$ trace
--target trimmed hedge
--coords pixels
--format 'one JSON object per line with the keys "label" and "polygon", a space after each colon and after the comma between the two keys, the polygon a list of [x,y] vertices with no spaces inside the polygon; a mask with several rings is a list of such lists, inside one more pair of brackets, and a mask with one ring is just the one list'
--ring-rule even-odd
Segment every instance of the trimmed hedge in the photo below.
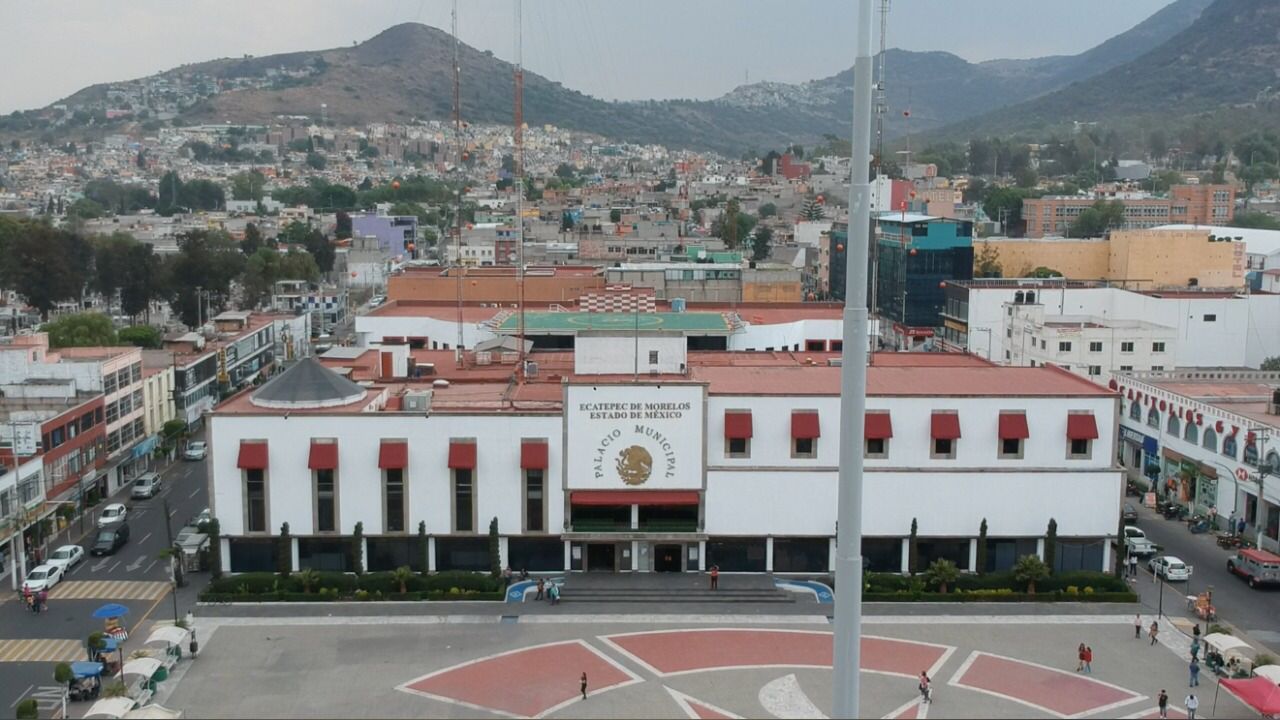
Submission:
{"label": "trimmed hedge", "polygon": [[1018,582],[1011,571],[981,575],[964,574],[951,586],[955,589],[946,596],[931,592],[925,586],[922,576],[909,576],[893,573],[867,573],[864,582],[864,597],[875,596],[885,601],[913,599],[905,596],[936,596],[940,599],[1009,601],[1010,597],[1040,600],[1068,599],[1111,602],[1128,600],[1103,599],[1107,594],[1134,597],[1124,580],[1102,572],[1071,572],[1059,573],[1036,583],[1036,596],[1027,595],[1025,583]]}
{"label": "trimmed hedge", "polygon": [[341,599],[454,600],[501,600],[505,595],[503,580],[488,575],[457,571],[449,571],[427,576],[416,574],[406,581],[406,594],[399,593],[399,585],[390,572],[368,573],[360,576],[336,572],[318,572],[311,593],[305,593],[298,572],[285,577],[270,573],[248,573],[212,580],[200,594],[200,600],[207,602],[253,602],[290,601],[318,602]]}
{"label": "trimmed hedge", "polygon": [[874,592],[863,593],[864,602],[1086,602],[1133,603],[1138,601],[1137,595],[1131,592],[1097,592],[1090,594],[1070,594],[1063,592],[1038,592],[1034,595],[1009,591],[1003,592],[958,592],[943,594],[931,592],[919,592],[904,591],[892,593]]}

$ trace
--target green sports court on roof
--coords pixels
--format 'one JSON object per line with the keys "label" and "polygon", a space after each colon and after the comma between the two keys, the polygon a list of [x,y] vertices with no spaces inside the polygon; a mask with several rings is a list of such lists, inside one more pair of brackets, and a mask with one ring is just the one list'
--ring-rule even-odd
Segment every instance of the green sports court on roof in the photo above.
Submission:
{"label": "green sports court on roof", "polygon": [[[730,320],[724,313],[708,312],[609,313],[565,312],[525,312],[525,332],[535,334],[574,334],[585,331],[653,332],[657,331],[678,332],[693,334],[732,334],[733,328]],[[500,333],[516,333],[518,329],[518,315],[512,314],[502,320],[495,330]]]}

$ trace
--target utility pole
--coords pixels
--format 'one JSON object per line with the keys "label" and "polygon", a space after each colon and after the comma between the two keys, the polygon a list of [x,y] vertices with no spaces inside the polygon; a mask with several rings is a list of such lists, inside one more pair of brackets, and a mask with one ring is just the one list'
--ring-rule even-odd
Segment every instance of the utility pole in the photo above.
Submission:
{"label": "utility pole", "polygon": [[176,591],[181,584],[181,571],[179,551],[175,546],[171,527],[169,503],[166,497],[163,502],[164,518],[170,565],[170,571],[172,586],[171,593],[175,624],[179,619]]}
{"label": "utility pole", "polygon": [[516,0],[516,26],[515,31],[516,47],[515,85],[514,150],[515,187],[517,194],[516,214],[517,232],[517,269],[518,321],[517,344],[518,372],[517,377],[523,380],[526,374],[524,347],[525,341],[525,288],[523,202],[524,187],[523,162],[523,77],[522,54],[522,0]]}
{"label": "utility pole", "polygon": [[838,481],[834,655],[833,672],[833,717],[859,717],[862,591],[862,558],[861,554],[864,465],[863,457],[868,353],[868,315],[867,300],[870,217],[869,159],[870,155],[872,76],[872,0],[858,0],[855,61],[848,246],[846,256],[846,288],[843,321],[843,357],[841,369],[840,450]]}
{"label": "utility pole", "polygon": [[457,27],[457,0],[453,0],[451,28],[453,37],[453,110],[458,168],[461,176],[456,196],[457,200],[455,212],[455,230],[457,234],[455,243],[456,255],[453,271],[457,273],[456,281],[458,334],[455,349],[455,361],[461,367],[464,340],[463,317],[462,237],[463,221],[462,214],[463,192],[465,184],[465,173],[462,169],[465,155],[461,116],[459,41]]}

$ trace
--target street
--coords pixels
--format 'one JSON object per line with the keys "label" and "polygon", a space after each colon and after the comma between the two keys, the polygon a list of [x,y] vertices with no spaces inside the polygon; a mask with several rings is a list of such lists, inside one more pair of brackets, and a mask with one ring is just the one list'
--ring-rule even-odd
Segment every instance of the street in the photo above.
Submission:
{"label": "street", "polygon": [[[132,634],[125,646],[126,655],[131,649],[128,643],[146,640],[134,631],[150,617],[169,617],[174,613],[167,561],[158,555],[168,545],[163,503],[169,501],[173,536],[207,505],[206,462],[178,461],[162,472],[163,489],[157,496],[144,500],[128,500],[129,486],[108,501],[126,503],[132,538],[112,556],[96,557],[86,555],[95,536],[93,521],[103,505],[96,507],[92,517],[85,517],[83,536],[77,520],[69,526],[71,542],[85,547],[86,556],[50,593],[47,612],[35,615],[25,608],[20,593],[4,592],[0,601],[0,706],[6,714],[35,687],[53,685],[53,667],[59,661],[85,660],[84,643],[91,632],[103,630],[103,621],[90,617],[94,610],[107,602],[119,602],[131,610],[122,623]],[[178,593],[179,613],[184,615],[194,604],[196,591],[204,582],[202,573]],[[67,542],[61,537],[50,542],[49,550]]]}
{"label": "street", "polygon": [[[1280,588],[1250,589],[1247,584],[1227,571],[1226,562],[1231,553],[1218,547],[1212,533],[1190,534],[1184,521],[1168,520],[1155,511],[1140,506],[1137,498],[1125,499],[1139,510],[1139,526],[1152,542],[1163,547],[1162,554],[1177,556],[1194,569],[1189,581],[1164,584],[1163,609],[1166,615],[1191,617],[1186,608],[1185,596],[1202,593],[1207,586],[1211,587],[1219,618],[1236,626],[1260,642],[1268,644],[1273,650],[1280,649]],[[1160,606],[1159,585],[1151,581],[1144,558],[1140,565],[1143,571],[1136,586],[1143,604],[1154,609]]]}

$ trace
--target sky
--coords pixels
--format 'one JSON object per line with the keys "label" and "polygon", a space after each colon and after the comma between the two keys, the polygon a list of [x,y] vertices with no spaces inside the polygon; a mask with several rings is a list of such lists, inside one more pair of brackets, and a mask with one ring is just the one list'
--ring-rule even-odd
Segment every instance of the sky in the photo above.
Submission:
{"label": "sky", "polygon": [[[833,74],[853,64],[854,0],[529,0],[523,3],[524,66],[571,88],[605,99],[714,98],[747,81],[801,82]],[[0,48],[0,112],[42,107],[91,84],[138,78],[183,64],[219,58],[338,47],[362,41],[397,23],[420,22],[449,29],[452,2],[443,0],[0,0],[0,27],[6,28]],[[887,37],[889,47],[950,52],[971,61],[1079,53],[1133,26],[1172,0],[892,0]],[[514,60],[515,0],[459,0],[458,31],[463,42]]]}

